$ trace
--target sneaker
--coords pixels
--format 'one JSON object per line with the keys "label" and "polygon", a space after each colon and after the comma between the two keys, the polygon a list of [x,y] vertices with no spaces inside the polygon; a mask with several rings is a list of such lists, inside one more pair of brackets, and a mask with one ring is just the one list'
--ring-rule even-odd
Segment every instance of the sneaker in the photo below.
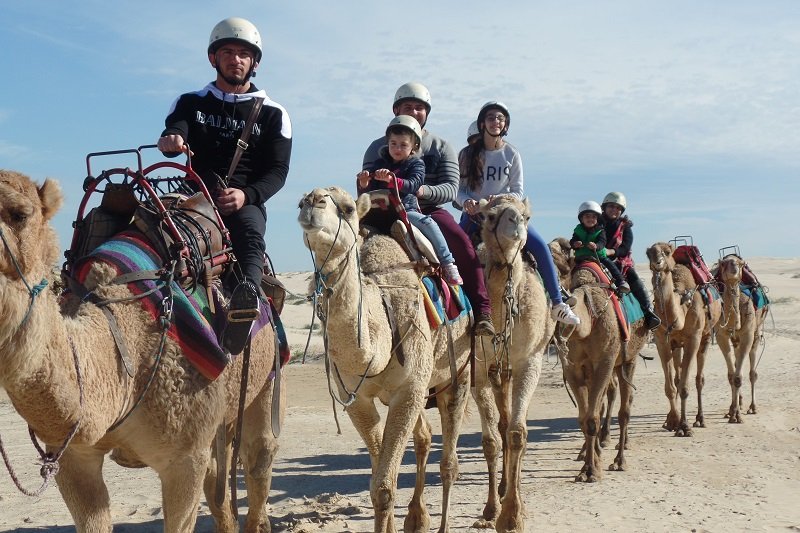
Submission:
{"label": "sneaker", "polygon": [[654,312],[650,310],[645,310],[645,324],[648,330],[654,330],[658,328],[661,324],[661,320]]}
{"label": "sneaker", "polygon": [[237,355],[243,351],[249,339],[253,323],[260,315],[260,300],[257,287],[249,281],[245,280],[238,285],[234,290],[231,297],[227,317],[227,323],[221,335],[221,346],[232,355]]}
{"label": "sneaker", "polygon": [[570,325],[576,325],[580,324],[580,319],[572,310],[569,305],[564,302],[560,302],[560,303],[553,305],[551,309],[551,317],[559,322]]}
{"label": "sneaker", "polygon": [[621,294],[626,294],[631,292],[631,289],[629,284],[625,281],[622,282],[622,283],[618,285],[618,292]]}
{"label": "sneaker", "polygon": [[448,284],[453,285],[463,285],[463,280],[461,276],[455,263],[449,263],[442,265],[442,272],[444,279]]}
{"label": "sneaker", "polygon": [[487,313],[480,313],[476,318],[474,329],[475,336],[486,336],[493,337],[495,333],[492,320],[491,315]]}

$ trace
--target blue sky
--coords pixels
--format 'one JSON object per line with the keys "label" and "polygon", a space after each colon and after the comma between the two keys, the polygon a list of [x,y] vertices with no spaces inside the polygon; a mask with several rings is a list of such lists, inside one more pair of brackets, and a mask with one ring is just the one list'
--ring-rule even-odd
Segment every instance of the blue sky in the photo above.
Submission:
{"label": "blue sky", "polygon": [[39,181],[49,176],[60,180],[68,200],[56,220],[63,248],[68,246],[86,171],[86,153],[129,148],[156,142],[171,102],[178,94],[203,87],[215,75],[204,54],[210,29],[222,18],[241,15],[257,24],[264,39],[264,58],[254,82],[290,112],[294,131],[294,151],[287,185],[269,203],[268,249],[278,272],[312,269],[296,220],[298,199],[315,186],[339,185],[353,190],[364,149],[389,123],[393,91],[405,81],[421,81],[430,88],[434,105],[427,127],[461,149],[468,126],[485,100],[498,99],[508,104],[513,119],[508,139],[523,155],[526,191],[534,207],[534,225],[546,239],[572,232],[579,203],[617,189],[627,194],[636,237],[634,255],[641,263],[648,244],[690,234],[711,263],[721,247],[738,244],[745,256],[798,257],[798,206],[800,195],[800,1],[512,1],[493,3],[443,1],[414,4],[346,1],[240,2],[62,1],[29,0],[0,3],[0,38],[3,80],[0,84],[0,166],[25,173]]}

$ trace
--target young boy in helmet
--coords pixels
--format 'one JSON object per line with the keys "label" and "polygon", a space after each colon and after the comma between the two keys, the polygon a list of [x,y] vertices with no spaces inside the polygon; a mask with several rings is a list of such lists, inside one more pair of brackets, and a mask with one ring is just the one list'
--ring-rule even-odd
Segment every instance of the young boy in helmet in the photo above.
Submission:
{"label": "young boy in helmet", "polygon": [[414,193],[423,185],[425,177],[425,165],[417,154],[421,141],[421,128],[416,119],[405,115],[401,115],[392,119],[386,130],[386,145],[380,150],[380,157],[369,166],[357,174],[358,194],[373,190],[382,189],[392,186],[397,189],[409,220],[432,244],[442,267],[442,273],[446,282],[460,286],[463,282],[447,243],[438,226],[432,218],[421,213],[418,200]]}
{"label": "young boy in helmet", "polygon": [[[463,288],[473,307],[475,314],[474,334],[484,336],[494,336],[495,332],[491,317],[491,305],[485,285],[484,272],[470,239],[460,228],[450,212],[441,205],[455,201],[459,178],[456,153],[448,142],[425,129],[427,118],[431,110],[431,96],[427,88],[419,82],[409,82],[400,86],[395,93],[392,110],[395,116],[409,116],[415,118],[422,129],[422,139],[419,153],[425,165],[425,182],[414,194],[419,200],[421,212],[433,218],[442,232],[457,263],[464,281]],[[365,151],[362,168],[367,170],[379,156],[379,152],[386,142],[384,136],[373,141]]]}
{"label": "young boy in helmet", "polygon": [[[510,112],[502,102],[490,101],[481,107],[476,121],[480,134],[476,141],[462,150],[459,157],[461,179],[457,199],[463,210],[461,226],[468,235],[477,231],[477,225],[472,218],[478,213],[478,202],[482,199],[488,200],[497,195],[508,194],[522,199],[524,195],[522,160],[517,148],[503,140],[510,126]],[[561,289],[552,255],[546,243],[532,225],[528,223],[525,249],[535,257],[538,269],[551,302],[551,315],[553,319],[566,324],[576,325],[580,323],[580,319],[563,299]]]}
{"label": "young boy in helmet", "polygon": [[574,229],[570,244],[575,251],[575,263],[596,259],[610,272],[616,286],[620,293],[630,293],[630,287],[613,261],[607,257],[605,247],[606,241],[605,230],[599,220],[602,214],[600,205],[593,201],[585,201],[579,205],[578,217],[579,223]]}
{"label": "young boy in helmet", "polygon": [[627,215],[623,215],[627,205],[626,197],[620,192],[610,192],[604,197],[601,207],[603,212],[601,221],[605,229],[607,256],[614,261],[631,287],[631,291],[639,303],[645,315],[645,324],[648,329],[653,330],[659,327],[661,320],[654,312],[652,303],[639,276],[633,267],[634,263],[631,254],[631,249],[633,242],[632,222]]}
{"label": "young boy in helmet", "polygon": [[[251,82],[262,56],[261,39],[257,28],[248,20],[233,17],[221,21],[212,30],[207,51],[208,60],[216,72],[216,79],[201,90],[181,95],[173,104],[165,120],[165,126],[157,146],[166,156],[175,156],[191,147],[192,165],[212,193],[224,223],[230,231],[233,251],[238,263],[238,283],[232,292],[229,314],[238,316],[237,321],[230,321],[222,333],[221,345],[232,354],[241,353],[250,335],[253,320],[260,313],[259,292],[266,250],[264,239],[267,215],[264,203],[283,187],[288,173],[292,142],[291,124],[286,110],[271,99]],[[230,169],[244,127],[258,98],[264,101],[237,165]]]}

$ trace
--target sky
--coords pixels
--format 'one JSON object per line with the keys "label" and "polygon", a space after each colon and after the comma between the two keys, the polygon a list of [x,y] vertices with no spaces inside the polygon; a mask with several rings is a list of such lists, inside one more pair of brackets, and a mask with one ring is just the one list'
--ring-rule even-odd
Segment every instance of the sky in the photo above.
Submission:
{"label": "sky", "polygon": [[[265,52],[254,83],[287,109],[293,125],[293,159],[285,187],[268,202],[267,248],[277,272],[309,271],[314,267],[296,220],[298,199],[312,188],[339,185],[353,192],[365,147],[383,133],[391,117],[395,89],[407,81],[424,82],[433,96],[427,128],[461,150],[468,126],[486,100],[500,100],[509,107],[512,120],[507,139],[522,152],[526,194],[533,205],[533,225],[546,240],[572,234],[579,204],[617,190],[625,193],[635,233],[634,258],[642,264],[647,245],[688,235],[711,264],[723,247],[738,246],[744,256],[799,257],[800,139],[800,1],[517,0],[487,4],[468,0],[413,3],[319,0],[214,2],[7,0],[0,0],[0,167],[19,171],[40,182],[49,177],[60,181],[67,201],[55,220],[63,248],[68,248],[87,170],[86,154],[155,144],[170,105],[179,94],[201,88],[215,77],[205,54],[211,28],[224,17],[239,16],[251,20],[261,31]],[[106,168],[135,165],[135,159],[93,158],[92,175]]]}

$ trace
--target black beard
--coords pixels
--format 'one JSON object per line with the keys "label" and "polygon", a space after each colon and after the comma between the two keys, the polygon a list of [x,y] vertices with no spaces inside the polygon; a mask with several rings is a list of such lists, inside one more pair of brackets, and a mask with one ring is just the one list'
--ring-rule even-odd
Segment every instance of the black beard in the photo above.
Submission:
{"label": "black beard", "polygon": [[219,74],[225,81],[227,83],[234,86],[243,85],[248,82],[251,77],[252,71],[248,72],[241,80],[239,78],[223,74],[217,65],[216,69]]}

